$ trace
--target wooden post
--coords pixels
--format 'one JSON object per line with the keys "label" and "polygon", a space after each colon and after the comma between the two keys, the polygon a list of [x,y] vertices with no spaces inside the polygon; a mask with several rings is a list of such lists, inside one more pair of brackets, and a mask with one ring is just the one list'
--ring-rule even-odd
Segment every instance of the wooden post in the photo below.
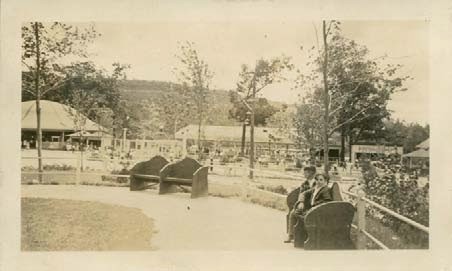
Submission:
{"label": "wooden post", "polygon": [[242,200],[246,200],[247,196],[247,195],[248,187],[247,189],[248,183],[248,176],[246,176],[247,172],[246,168],[243,173],[241,189],[242,190],[241,197]]}
{"label": "wooden post", "polygon": [[357,194],[358,196],[357,208],[358,222],[358,231],[357,248],[360,249],[366,249],[366,237],[362,231],[364,231],[366,227],[365,226],[366,203],[363,198],[365,197],[365,193],[361,186],[360,186]]}
{"label": "wooden post", "polygon": [[79,156],[77,153],[76,158],[77,156],[76,161],[76,185],[79,185],[80,183],[80,175],[81,169],[80,171],[81,163],[81,153]]}

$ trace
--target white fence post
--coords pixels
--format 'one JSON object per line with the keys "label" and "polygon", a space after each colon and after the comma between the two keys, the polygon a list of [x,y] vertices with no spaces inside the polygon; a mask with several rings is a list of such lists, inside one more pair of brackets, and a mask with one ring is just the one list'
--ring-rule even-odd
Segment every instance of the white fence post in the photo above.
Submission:
{"label": "white fence post", "polygon": [[357,194],[358,198],[357,199],[357,205],[358,225],[357,248],[360,249],[366,249],[366,237],[363,231],[365,231],[366,225],[365,221],[366,209],[366,203],[363,198],[365,197],[365,193],[361,186],[360,186],[358,191]]}
{"label": "white fence post", "polygon": [[242,180],[242,200],[246,200],[247,196],[248,188],[248,176],[246,176],[247,174],[247,170],[245,169],[243,173]]}
{"label": "white fence post", "polygon": [[76,185],[79,185],[80,183],[80,174],[81,168],[80,170],[81,164],[81,153],[80,155],[76,155],[77,159],[76,160]]}

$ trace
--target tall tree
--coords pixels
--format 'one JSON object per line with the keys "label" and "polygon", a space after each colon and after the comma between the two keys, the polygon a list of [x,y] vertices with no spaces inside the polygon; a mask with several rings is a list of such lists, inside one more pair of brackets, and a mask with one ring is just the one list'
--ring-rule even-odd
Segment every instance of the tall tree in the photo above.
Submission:
{"label": "tall tree", "polygon": [[189,124],[192,120],[192,115],[196,113],[196,108],[193,101],[186,91],[187,86],[172,84],[171,85],[170,89],[155,99],[155,101],[158,106],[158,110],[160,117],[163,122],[164,130],[167,134],[175,136],[176,132],[181,128]]}
{"label": "tall tree", "polygon": [[202,153],[201,138],[201,128],[206,117],[206,114],[208,107],[207,101],[209,93],[211,81],[213,77],[213,74],[208,65],[204,60],[200,58],[198,51],[195,48],[195,44],[188,41],[180,45],[180,55],[177,56],[180,62],[181,66],[175,69],[176,74],[183,85],[186,86],[185,90],[187,96],[193,103],[196,112],[198,128],[198,137],[197,141],[198,147],[198,158],[201,158]]}
{"label": "tall tree", "polygon": [[390,120],[384,122],[384,130],[383,137],[385,141],[385,144],[390,145],[403,146],[404,153],[408,153],[414,151],[417,145],[429,138],[429,125],[422,126],[416,123],[406,123],[402,121],[398,120]]}
{"label": "tall tree", "polygon": [[111,129],[115,138],[121,132],[123,128],[128,128],[123,120],[126,116],[125,108],[121,103],[121,94],[119,88],[120,82],[126,79],[126,73],[130,66],[125,64],[115,63],[112,64],[112,72],[107,72],[106,70],[99,68],[92,62],[76,62],[62,68],[64,75],[66,79],[58,91],[51,95],[49,99],[59,102],[72,101],[73,95],[78,95],[77,91],[82,90],[96,99],[96,110],[91,110],[88,116],[91,120],[95,120],[99,118],[97,114],[109,109],[112,111],[111,118],[111,122],[106,127]]}
{"label": "tall tree", "polygon": [[297,145],[301,148],[305,148],[309,150],[310,159],[311,163],[315,163],[315,157],[317,150],[322,147],[322,124],[324,124],[320,121],[322,117],[322,111],[320,106],[312,101],[309,96],[303,98],[301,104],[297,105],[297,109],[296,114],[294,117],[294,125],[296,129],[296,139]]}
{"label": "tall tree", "polygon": [[[384,60],[385,56],[370,60],[368,49],[364,46],[358,45],[355,41],[343,37],[340,28],[340,21],[322,21],[322,36],[323,46],[312,47],[309,58],[312,59],[307,64],[312,73],[301,74],[297,83],[304,89],[313,94],[315,102],[322,108],[323,112],[322,120],[324,157],[325,170],[328,170],[328,140],[334,132],[341,132],[343,138],[348,136],[350,142],[366,134],[369,129],[382,129],[382,119],[389,117],[389,113],[386,107],[392,92],[405,90],[402,86],[403,81],[409,78],[408,76],[398,77],[397,72],[401,66],[389,64],[384,66],[376,60]],[[342,145],[346,144],[343,139]]]}
{"label": "tall tree", "polygon": [[286,79],[283,75],[284,71],[290,70],[294,67],[290,62],[290,58],[283,56],[279,58],[274,58],[269,60],[261,59],[258,60],[253,68],[247,65],[242,65],[239,75],[239,80],[237,84],[237,92],[244,97],[241,99],[250,112],[250,169],[251,167],[249,177],[253,179],[254,157],[254,131],[257,96],[263,89],[272,84],[281,82]]}
{"label": "tall tree", "polygon": [[[242,125],[241,156],[245,155],[244,154],[245,143],[246,131],[246,126],[249,125],[249,117],[251,117],[246,114],[251,112],[237,92],[230,90],[229,95],[230,101],[232,105],[228,112],[229,114],[229,118],[234,119],[243,124]],[[266,125],[267,119],[276,113],[277,109],[269,103],[267,99],[260,97],[256,101],[254,111],[255,125],[258,126],[262,125]]]}
{"label": "tall tree", "polygon": [[[258,97],[255,101],[255,126],[264,126],[267,124],[267,120],[279,110],[275,106],[271,105],[266,98]],[[238,121],[239,122],[244,122],[248,116],[246,114],[249,110],[242,100],[238,95],[237,92],[231,91],[229,93],[232,106],[229,110],[229,117]]]}
{"label": "tall tree", "polygon": [[22,25],[22,65],[24,69],[22,83],[23,90],[36,99],[37,129],[38,170],[42,173],[42,140],[41,117],[41,112],[40,99],[47,93],[57,88],[64,82],[61,73],[61,68],[58,61],[65,56],[71,55],[81,57],[86,57],[86,45],[94,40],[98,35],[93,26],[90,26],[82,29],[70,25],[57,22],[53,23],[30,22]]}

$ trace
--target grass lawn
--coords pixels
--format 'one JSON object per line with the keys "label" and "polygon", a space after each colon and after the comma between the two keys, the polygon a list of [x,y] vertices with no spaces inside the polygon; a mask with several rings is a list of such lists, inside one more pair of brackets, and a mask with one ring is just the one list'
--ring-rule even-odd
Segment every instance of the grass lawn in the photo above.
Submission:
{"label": "grass lawn", "polygon": [[21,247],[23,251],[64,251],[99,250],[151,250],[151,241],[153,230],[153,220],[147,217],[138,209],[93,202],[69,200],[32,198],[21,198]]}

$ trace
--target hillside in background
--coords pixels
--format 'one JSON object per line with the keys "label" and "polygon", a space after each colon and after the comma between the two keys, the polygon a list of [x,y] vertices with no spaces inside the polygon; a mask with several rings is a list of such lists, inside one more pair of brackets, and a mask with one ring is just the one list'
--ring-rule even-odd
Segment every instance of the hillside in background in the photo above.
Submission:
{"label": "hillside in background", "polygon": [[[122,98],[131,102],[137,102],[147,100],[151,100],[165,93],[167,93],[181,87],[179,84],[169,82],[159,81],[135,80],[126,80],[120,83],[120,89]],[[207,124],[212,125],[238,125],[237,122],[228,118],[228,112],[232,105],[230,101],[228,91],[222,90],[211,90],[210,101],[209,103],[215,114],[211,115],[207,121]],[[278,102],[269,101],[269,103],[278,108],[280,108],[282,104]]]}

